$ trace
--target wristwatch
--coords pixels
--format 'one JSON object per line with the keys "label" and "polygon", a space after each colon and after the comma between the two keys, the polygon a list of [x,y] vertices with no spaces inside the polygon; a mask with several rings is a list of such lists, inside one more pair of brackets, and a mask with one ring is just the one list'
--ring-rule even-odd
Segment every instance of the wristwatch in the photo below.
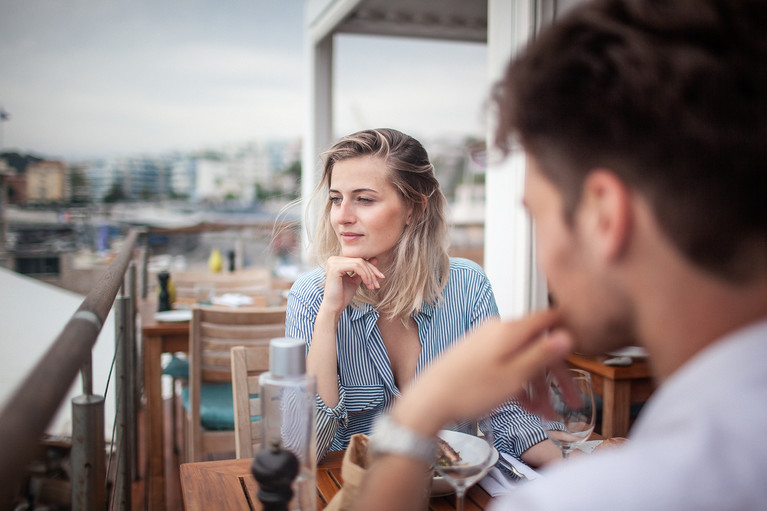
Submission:
{"label": "wristwatch", "polygon": [[387,414],[379,416],[373,428],[369,447],[373,455],[382,454],[392,454],[410,457],[428,464],[433,464],[437,456],[437,443],[435,439],[420,434],[398,423]]}

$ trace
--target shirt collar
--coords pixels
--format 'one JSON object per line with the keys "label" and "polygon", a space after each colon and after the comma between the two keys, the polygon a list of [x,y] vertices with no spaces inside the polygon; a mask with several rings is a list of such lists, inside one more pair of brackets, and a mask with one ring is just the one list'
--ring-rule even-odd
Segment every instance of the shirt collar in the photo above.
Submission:
{"label": "shirt collar", "polygon": [[[350,310],[349,315],[351,321],[357,321],[362,319],[366,316],[370,314],[376,313],[375,308],[369,304],[361,304],[361,306],[355,307],[350,306],[349,309]],[[433,316],[435,308],[432,304],[424,303],[421,310],[414,315],[414,319],[418,319],[421,316],[426,316],[430,318]]]}

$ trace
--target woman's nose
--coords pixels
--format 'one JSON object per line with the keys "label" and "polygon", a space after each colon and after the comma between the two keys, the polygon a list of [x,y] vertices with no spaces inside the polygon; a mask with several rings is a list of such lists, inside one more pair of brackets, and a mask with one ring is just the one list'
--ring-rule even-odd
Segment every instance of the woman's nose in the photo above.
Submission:
{"label": "woman's nose", "polygon": [[348,201],[342,201],[338,206],[336,210],[336,221],[342,224],[348,224],[354,222],[354,214],[353,209]]}

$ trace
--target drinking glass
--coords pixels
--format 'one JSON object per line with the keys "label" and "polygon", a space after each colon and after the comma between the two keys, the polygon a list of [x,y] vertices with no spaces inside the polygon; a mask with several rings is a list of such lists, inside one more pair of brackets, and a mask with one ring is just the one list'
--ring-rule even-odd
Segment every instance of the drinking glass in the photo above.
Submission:
{"label": "drinking glass", "polygon": [[457,462],[448,464],[436,463],[436,469],[456,491],[456,511],[464,511],[464,499],[467,489],[481,479],[498,460],[498,452],[494,446],[494,440],[490,417],[479,419],[477,426],[480,433],[476,435],[449,430],[443,430],[439,432],[439,437],[452,447],[458,454],[460,458]]}
{"label": "drinking glass", "polygon": [[587,439],[594,430],[596,413],[592,381],[589,373],[579,369],[569,369],[568,373],[576,392],[579,404],[571,407],[566,401],[558,382],[550,374],[547,380],[547,385],[554,416],[549,420],[544,420],[543,424],[548,436],[562,452],[563,458],[567,459],[570,453]]}
{"label": "drinking glass", "polygon": [[214,297],[216,296],[215,284],[209,283],[197,283],[194,287],[195,298],[196,298],[198,304],[203,305],[211,305]]}

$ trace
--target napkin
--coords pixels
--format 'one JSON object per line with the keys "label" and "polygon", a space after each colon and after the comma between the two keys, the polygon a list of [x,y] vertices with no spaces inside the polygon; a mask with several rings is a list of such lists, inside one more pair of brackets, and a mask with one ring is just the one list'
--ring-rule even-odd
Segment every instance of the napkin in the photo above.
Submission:
{"label": "napkin", "polygon": [[498,466],[492,468],[488,473],[478,484],[493,497],[510,493],[521,484],[537,479],[540,475],[535,470],[507,453],[499,453],[504,459],[526,477],[528,480],[513,480],[507,477]]}
{"label": "napkin", "polygon": [[[540,473],[529,466],[506,453],[499,453],[504,459],[526,477],[526,480],[522,480],[512,479],[506,476],[502,470],[497,466],[492,468],[488,473],[478,484],[493,497],[513,492],[519,485],[536,479],[541,477]],[[592,453],[596,447],[602,443],[602,440],[585,441],[576,448],[588,454]]]}
{"label": "napkin", "polygon": [[214,296],[211,300],[214,305],[241,306],[253,304],[253,299],[250,297],[245,295],[234,293],[226,293],[220,296]]}

